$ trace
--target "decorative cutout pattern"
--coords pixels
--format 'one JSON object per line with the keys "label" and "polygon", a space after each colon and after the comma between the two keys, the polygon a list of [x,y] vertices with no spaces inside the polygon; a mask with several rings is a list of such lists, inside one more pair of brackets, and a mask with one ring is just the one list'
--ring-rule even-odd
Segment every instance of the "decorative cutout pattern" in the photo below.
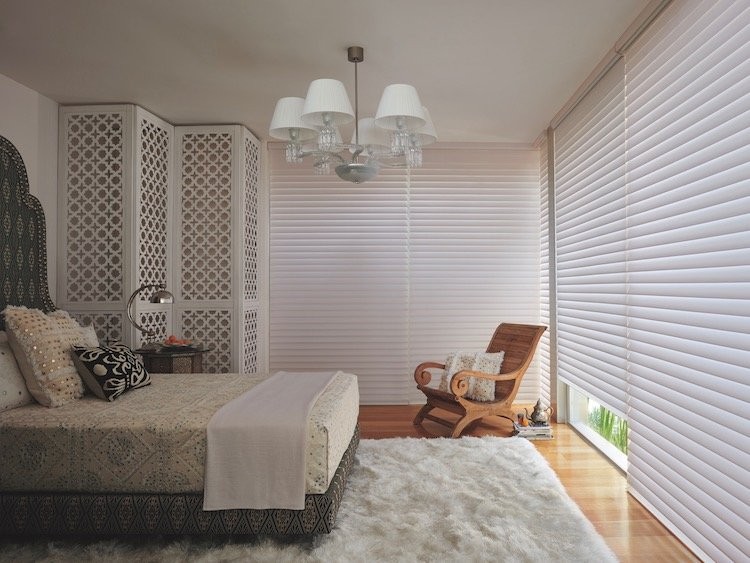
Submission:
{"label": "decorative cutout pattern", "polygon": [[163,342],[166,340],[168,327],[166,311],[150,311],[146,312],[140,312],[138,318],[138,323],[146,329],[155,331],[155,335],[150,336],[143,333],[139,333],[139,337],[140,341],[139,346],[152,342]]}
{"label": "decorative cutout pattern", "polygon": [[66,300],[70,302],[109,302],[123,300],[123,192],[124,148],[123,129],[124,113],[120,112],[68,114],[65,125],[65,159],[67,235],[66,262],[67,293]]}
{"label": "decorative cutout pattern", "polygon": [[[139,245],[138,251],[137,286],[149,283],[167,283],[167,231],[169,166],[170,132],[166,129],[154,122],[141,118],[139,126],[140,160],[138,164],[140,168],[139,215],[138,235]],[[138,298],[141,302],[148,302],[148,292],[142,292]]]}
{"label": "decorative cutout pattern", "polygon": [[244,312],[244,321],[242,339],[242,360],[241,365],[242,373],[257,373],[258,369],[258,313],[256,309],[246,309]]}
{"label": "decorative cutout pattern", "polygon": [[244,285],[243,296],[245,300],[258,300],[257,274],[258,270],[258,197],[259,175],[259,151],[257,143],[246,137],[244,141],[244,164],[245,174],[244,197]]}
{"label": "decorative cutout pattern", "polygon": [[214,348],[204,355],[204,372],[209,373],[227,373],[231,371],[232,329],[232,315],[230,310],[184,310],[182,314],[182,336],[195,342]]}
{"label": "decorative cutout pattern", "polygon": [[124,314],[115,312],[80,312],[70,311],[70,315],[82,326],[93,325],[97,335],[98,340],[102,343],[120,342],[123,341],[123,328]]}
{"label": "decorative cutout pattern", "polygon": [[232,232],[232,135],[228,133],[185,133],[182,139],[181,180],[181,224],[181,289],[182,299],[187,301],[232,299],[232,264],[231,260]]}

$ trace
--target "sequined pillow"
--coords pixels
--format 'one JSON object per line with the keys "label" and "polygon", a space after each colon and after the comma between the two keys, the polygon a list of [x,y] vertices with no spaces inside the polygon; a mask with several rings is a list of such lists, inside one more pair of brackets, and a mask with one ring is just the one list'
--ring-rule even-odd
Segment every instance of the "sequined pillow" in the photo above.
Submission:
{"label": "sequined pillow", "polygon": [[9,342],[25,380],[29,392],[40,404],[50,407],[60,406],[72,400],[82,397],[84,389],[73,362],[70,352],[73,345],[96,346],[98,342],[93,327],[82,327],[66,311],[55,311],[48,314],[36,309],[8,305],[4,311],[6,327]]}
{"label": "sequined pillow", "polygon": [[8,342],[6,333],[0,330],[0,411],[7,410],[32,403],[35,401],[28,390],[23,376]]}
{"label": "sequined pillow", "polygon": [[79,373],[86,386],[93,394],[102,399],[110,401],[114,401],[127,390],[146,386],[151,383],[150,376],[139,358],[124,344],[117,343],[112,345],[89,348],[73,346],[73,358]]}
{"label": "sequined pillow", "polygon": [[[454,374],[463,370],[479,371],[490,374],[499,374],[501,369],[504,356],[504,351],[496,353],[486,353],[482,352],[476,353],[457,352],[449,355],[446,360],[444,373],[441,379],[439,389],[450,393],[450,382]],[[495,381],[471,377],[467,379],[468,388],[466,398],[479,401],[492,401],[495,397]]]}

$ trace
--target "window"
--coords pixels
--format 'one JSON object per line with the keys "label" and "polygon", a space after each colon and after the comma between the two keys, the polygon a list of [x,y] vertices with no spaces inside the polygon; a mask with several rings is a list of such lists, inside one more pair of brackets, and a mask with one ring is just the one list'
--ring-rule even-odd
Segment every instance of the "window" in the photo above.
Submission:
{"label": "window", "polygon": [[623,471],[627,470],[628,425],[626,420],[578,390],[570,386],[568,393],[569,403],[568,407],[569,417],[569,423],[599,449]]}
{"label": "window", "polygon": [[[314,175],[306,168],[284,164],[282,150],[270,150],[270,185],[270,370],[347,370],[358,375],[363,404],[392,404],[423,400],[411,376],[417,364],[428,360],[441,361],[453,350],[484,350],[499,322],[537,323],[539,307],[539,163],[537,150],[472,145],[425,149],[423,167],[416,171],[384,170],[374,180],[357,186],[335,178]],[[520,401],[533,402],[539,397],[539,363],[528,369],[518,396]]]}

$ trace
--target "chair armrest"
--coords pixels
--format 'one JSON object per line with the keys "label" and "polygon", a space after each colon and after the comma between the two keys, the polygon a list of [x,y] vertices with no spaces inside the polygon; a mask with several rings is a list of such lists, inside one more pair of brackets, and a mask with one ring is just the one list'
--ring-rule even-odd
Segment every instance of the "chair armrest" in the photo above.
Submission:
{"label": "chair armrest", "polygon": [[468,378],[471,377],[494,381],[509,381],[514,380],[523,374],[523,370],[519,369],[510,372],[499,374],[490,374],[483,372],[468,370],[463,370],[455,373],[450,382],[450,391],[457,397],[463,397],[468,390]]}
{"label": "chair armrest", "polygon": [[428,369],[445,369],[445,365],[440,363],[434,362],[424,362],[417,366],[415,370],[414,375],[415,382],[419,385],[427,385],[431,380],[432,375]]}

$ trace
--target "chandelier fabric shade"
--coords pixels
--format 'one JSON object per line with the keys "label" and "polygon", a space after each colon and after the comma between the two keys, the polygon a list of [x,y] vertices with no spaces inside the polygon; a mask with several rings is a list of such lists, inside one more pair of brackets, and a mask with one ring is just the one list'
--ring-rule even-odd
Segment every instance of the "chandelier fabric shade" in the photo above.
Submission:
{"label": "chandelier fabric shade", "polygon": [[[352,133],[351,145],[358,145],[365,147],[366,152],[369,148],[376,150],[386,150],[390,145],[390,136],[388,131],[375,125],[375,118],[367,117],[359,120],[358,132],[359,138],[357,141],[357,132]],[[354,152],[354,147],[349,151]]]}
{"label": "chandelier fabric shade", "polygon": [[[291,97],[282,98],[277,102],[269,129],[270,136],[287,142],[285,159],[290,163],[300,162],[306,157],[312,157],[314,172],[327,175],[332,163],[339,178],[359,184],[376,176],[381,167],[400,167],[411,168],[421,166],[422,159],[421,148],[437,140],[436,130],[427,110],[422,104],[416,88],[407,84],[391,84],[384,89],[375,117],[359,118],[357,64],[364,59],[364,50],[360,47],[348,47],[348,61],[355,63],[355,103],[353,109],[344,84],[337,80],[326,78],[313,80],[310,84],[305,98]],[[354,121],[355,125],[351,143],[343,144],[339,127]]]}
{"label": "chandelier fabric shade", "polygon": [[422,109],[426,123],[416,134],[422,146],[427,146],[437,141],[437,133],[429,112],[427,108],[423,107]]}
{"label": "chandelier fabric shade", "polygon": [[416,131],[423,127],[426,123],[422,105],[417,92],[413,86],[404,84],[393,84],[386,87],[380,100],[375,119],[375,124],[382,128],[390,130],[400,130],[404,129]]}
{"label": "chandelier fabric shade", "polygon": [[342,82],[332,79],[315,79],[309,86],[303,108],[302,121],[313,127],[338,126],[353,122],[355,115],[345,88]]}
{"label": "chandelier fabric shade", "polygon": [[301,118],[302,116],[305,99],[298,97],[285,97],[278,100],[274,112],[270,127],[270,135],[275,138],[289,141],[293,140],[298,141],[307,141],[315,138],[318,134],[316,129],[307,125]]}

